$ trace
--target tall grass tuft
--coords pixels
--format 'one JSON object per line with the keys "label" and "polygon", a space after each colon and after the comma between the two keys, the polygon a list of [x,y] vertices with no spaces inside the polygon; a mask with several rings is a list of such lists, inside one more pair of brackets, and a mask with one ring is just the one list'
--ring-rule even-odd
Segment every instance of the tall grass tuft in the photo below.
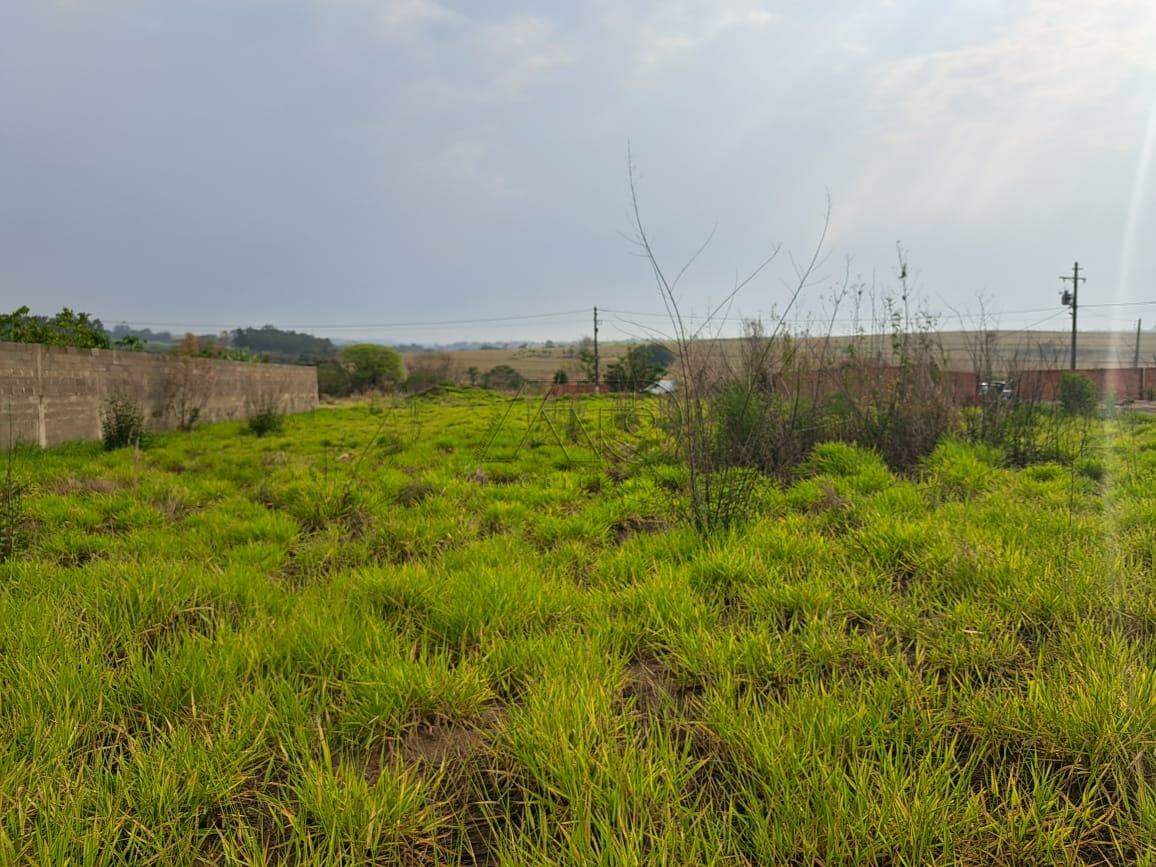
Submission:
{"label": "tall grass tuft", "polygon": [[11,558],[23,547],[26,518],[24,503],[27,486],[15,475],[15,444],[10,443],[6,449],[4,474],[0,482],[0,563],[6,562]]}

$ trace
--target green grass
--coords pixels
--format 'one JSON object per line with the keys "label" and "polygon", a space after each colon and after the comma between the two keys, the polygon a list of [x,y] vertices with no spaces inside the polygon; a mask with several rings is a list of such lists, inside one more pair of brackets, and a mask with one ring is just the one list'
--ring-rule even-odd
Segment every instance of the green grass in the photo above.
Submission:
{"label": "green grass", "polygon": [[286,419],[285,429],[257,439],[235,423],[155,437],[144,451],[101,452],[99,443],[17,453],[15,471],[25,485],[23,548],[0,567],[0,863],[926,864],[1156,863],[1156,426],[1132,419],[1097,423],[1092,452],[1076,463],[1009,469],[995,450],[946,441],[913,477],[896,478],[876,456],[845,444],[821,445],[790,486],[764,485],[754,521],[708,541],[687,530],[673,508],[686,475],[648,441],[615,441],[617,459],[596,463],[587,443],[536,429],[517,452],[517,426],[499,434],[487,460],[477,454],[501,401],[480,408],[456,396],[423,401],[418,412],[355,406]]}

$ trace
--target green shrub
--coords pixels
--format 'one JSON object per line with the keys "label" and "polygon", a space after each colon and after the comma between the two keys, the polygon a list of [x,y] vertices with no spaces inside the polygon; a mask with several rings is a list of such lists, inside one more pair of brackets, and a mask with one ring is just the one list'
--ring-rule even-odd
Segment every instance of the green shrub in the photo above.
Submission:
{"label": "green shrub", "polygon": [[106,450],[113,450],[129,446],[139,446],[144,439],[145,427],[144,413],[136,401],[126,395],[118,394],[108,398],[105,402],[100,415],[102,441]]}
{"label": "green shrub", "polygon": [[1072,372],[1065,372],[1060,380],[1059,399],[1060,405],[1065,413],[1070,415],[1087,416],[1095,412],[1097,401],[1096,388],[1091,379],[1084,375]]}
{"label": "green shrub", "polygon": [[26,305],[10,313],[0,315],[0,340],[4,341],[108,349],[112,345],[108,335],[99,319],[94,319],[87,313],[73,311],[66,307],[53,317],[32,315]]}
{"label": "green shrub", "polygon": [[372,344],[354,344],[342,348],[341,360],[349,372],[351,386],[353,391],[388,390],[393,388],[404,378],[404,368],[400,354],[389,347]]}
{"label": "green shrub", "polygon": [[520,388],[525,380],[515,369],[508,365],[496,365],[481,378],[483,386],[490,389],[514,391]]}
{"label": "green shrub", "polygon": [[411,479],[402,485],[396,496],[397,503],[405,508],[417,505],[424,501],[434,493],[433,485],[419,479]]}
{"label": "green shrub", "polygon": [[353,392],[353,381],[351,373],[343,364],[335,360],[328,360],[317,363],[318,390],[320,395],[334,397],[347,397]]}
{"label": "green shrub", "polygon": [[282,432],[284,427],[284,413],[281,409],[278,400],[271,398],[262,398],[251,406],[246,422],[249,432],[259,437]]}
{"label": "green shrub", "polygon": [[1075,461],[1074,466],[1078,474],[1096,482],[1102,482],[1105,478],[1107,474],[1107,469],[1103,461],[1089,457],[1084,457]]}

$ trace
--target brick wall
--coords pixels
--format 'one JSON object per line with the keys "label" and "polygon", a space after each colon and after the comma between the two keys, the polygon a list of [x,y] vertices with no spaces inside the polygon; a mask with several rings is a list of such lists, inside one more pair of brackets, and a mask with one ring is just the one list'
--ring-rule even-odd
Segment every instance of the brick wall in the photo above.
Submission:
{"label": "brick wall", "polygon": [[318,403],[315,367],[246,363],[112,350],[84,349],[0,342],[0,439],[32,442],[47,447],[71,440],[97,439],[100,435],[99,413],[104,402],[112,394],[124,394],[141,404],[151,429],[175,428],[182,413],[196,409],[200,421],[216,421],[245,417],[250,407],[266,401],[276,401],[283,411],[293,413],[315,409]]}
{"label": "brick wall", "polygon": [[[1156,388],[1156,368],[1101,368],[1077,370],[1079,374],[1086,376],[1093,382],[1100,399],[1110,396],[1118,399],[1146,399],[1148,391]],[[1059,393],[1059,386],[1065,370],[1024,371],[1017,378],[1015,389],[1021,396],[1048,401],[1057,400]]]}

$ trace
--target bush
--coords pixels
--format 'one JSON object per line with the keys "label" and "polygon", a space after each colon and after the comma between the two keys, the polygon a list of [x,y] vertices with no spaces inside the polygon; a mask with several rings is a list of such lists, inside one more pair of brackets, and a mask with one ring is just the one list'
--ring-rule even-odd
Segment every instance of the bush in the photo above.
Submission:
{"label": "bush", "polygon": [[412,357],[407,378],[404,385],[406,391],[415,394],[432,391],[448,383],[453,386],[453,358],[447,353],[421,353]]}
{"label": "bush", "polygon": [[320,395],[334,397],[347,397],[353,392],[353,383],[351,374],[341,363],[333,360],[321,361],[316,365],[317,369],[318,390]]}
{"label": "bush", "polygon": [[1095,386],[1091,379],[1084,375],[1072,372],[1065,372],[1061,378],[1059,392],[1059,402],[1065,414],[1080,416],[1088,416],[1094,414],[1097,404],[1097,398]]}
{"label": "bush", "polygon": [[605,382],[612,391],[642,391],[654,385],[666,372],[666,365],[657,360],[670,357],[671,353],[662,346],[654,344],[628,348],[625,355],[606,367]]}
{"label": "bush", "polygon": [[525,380],[515,369],[508,365],[497,365],[483,375],[482,380],[483,386],[490,389],[514,391],[521,387]]}
{"label": "bush", "polygon": [[404,371],[401,356],[391,348],[374,344],[353,344],[342,349],[341,359],[348,369],[351,379],[352,390],[360,391],[392,389],[403,379]]}
{"label": "bush", "polygon": [[263,437],[267,435],[282,432],[284,427],[284,413],[281,409],[278,401],[273,398],[267,397],[261,399],[251,406],[246,422],[248,430],[257,437]]}
{"label": "bush", "polygon": [[133,399],[125,395],[114,395],[106,400],[100,414],[101,434],[105,450],[113,450],[129,446],[138,446],[143,442],[145,431],[145,417],[140,405]]}

